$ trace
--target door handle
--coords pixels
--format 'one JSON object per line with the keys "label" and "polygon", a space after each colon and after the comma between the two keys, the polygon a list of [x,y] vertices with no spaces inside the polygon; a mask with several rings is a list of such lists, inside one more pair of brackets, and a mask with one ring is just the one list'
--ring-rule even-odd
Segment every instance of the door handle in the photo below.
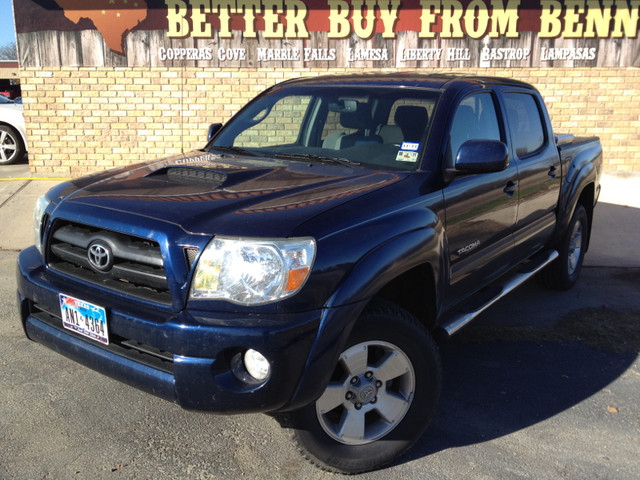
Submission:
{"label": "door handle", "polygon": [[503,190],[508,196],[510,198],[513,196],[517,189],[518,185],[518,184],[512,181],[509,181]]}
{"label": "door handle", "polygon": [[548,172],[548,175],[552,178],[550,179],[555,179],[557,174],[557,169],[555,166],[551,166]]}

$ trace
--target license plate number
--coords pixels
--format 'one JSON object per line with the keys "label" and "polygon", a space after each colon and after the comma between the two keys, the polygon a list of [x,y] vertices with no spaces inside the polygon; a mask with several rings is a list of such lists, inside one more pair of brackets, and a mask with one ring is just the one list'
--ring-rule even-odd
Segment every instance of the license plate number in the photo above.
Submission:
{"label": "license plate number", "polygon": [[60,304],[63,324],[64,328],[75,332],[105,345],[109,344],[106,313],[104,308],[60,293]]}

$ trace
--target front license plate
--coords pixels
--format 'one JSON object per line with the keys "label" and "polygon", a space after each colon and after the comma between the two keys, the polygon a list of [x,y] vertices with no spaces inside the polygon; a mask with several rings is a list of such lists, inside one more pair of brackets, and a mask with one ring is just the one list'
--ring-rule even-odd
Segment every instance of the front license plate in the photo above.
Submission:
{"label": "front license plate", "polygon": [[59,294],[62,318],[64,328],[70,330],[99,342],[105,345],[109,344],[106,313],[104,308],[92,304],[63,294]]}

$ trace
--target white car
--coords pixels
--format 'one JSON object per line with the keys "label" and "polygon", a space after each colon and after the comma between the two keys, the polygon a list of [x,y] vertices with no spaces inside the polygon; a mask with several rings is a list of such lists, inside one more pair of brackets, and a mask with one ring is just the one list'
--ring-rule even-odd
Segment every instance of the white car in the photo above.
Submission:
{"label": "white car", "polygon": [[[15,103],[2,97],[0,100],[0,165],[5,165],[13,163],[22,159],[26,151],[26,131],[23,113],[23,105]],[[7,100],[5,103],[3,99]]]}

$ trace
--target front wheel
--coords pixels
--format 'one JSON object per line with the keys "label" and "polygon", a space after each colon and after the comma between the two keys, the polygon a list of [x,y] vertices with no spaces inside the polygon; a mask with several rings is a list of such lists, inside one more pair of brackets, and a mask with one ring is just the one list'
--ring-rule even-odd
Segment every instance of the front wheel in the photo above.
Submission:
{"label": "front wheel", "polygon": [[428,425],[436,407],[441,385],[441,368],[438,350],[431,336],[415,317],[391,303],[377,301],[363,313],[339,358],[329,384],[318,401],[290,414],[296,440],[312,462],[327,470],[343,473],[357,473],[379,468],[393,460],[410,448],[421,436]]}
{"label": "front wheel", "polygon": [[24,157],[25,152],[25,148],[19,133],[11,127],[4,125],[0,125],[0,165],[6,165],[14,163]]}

